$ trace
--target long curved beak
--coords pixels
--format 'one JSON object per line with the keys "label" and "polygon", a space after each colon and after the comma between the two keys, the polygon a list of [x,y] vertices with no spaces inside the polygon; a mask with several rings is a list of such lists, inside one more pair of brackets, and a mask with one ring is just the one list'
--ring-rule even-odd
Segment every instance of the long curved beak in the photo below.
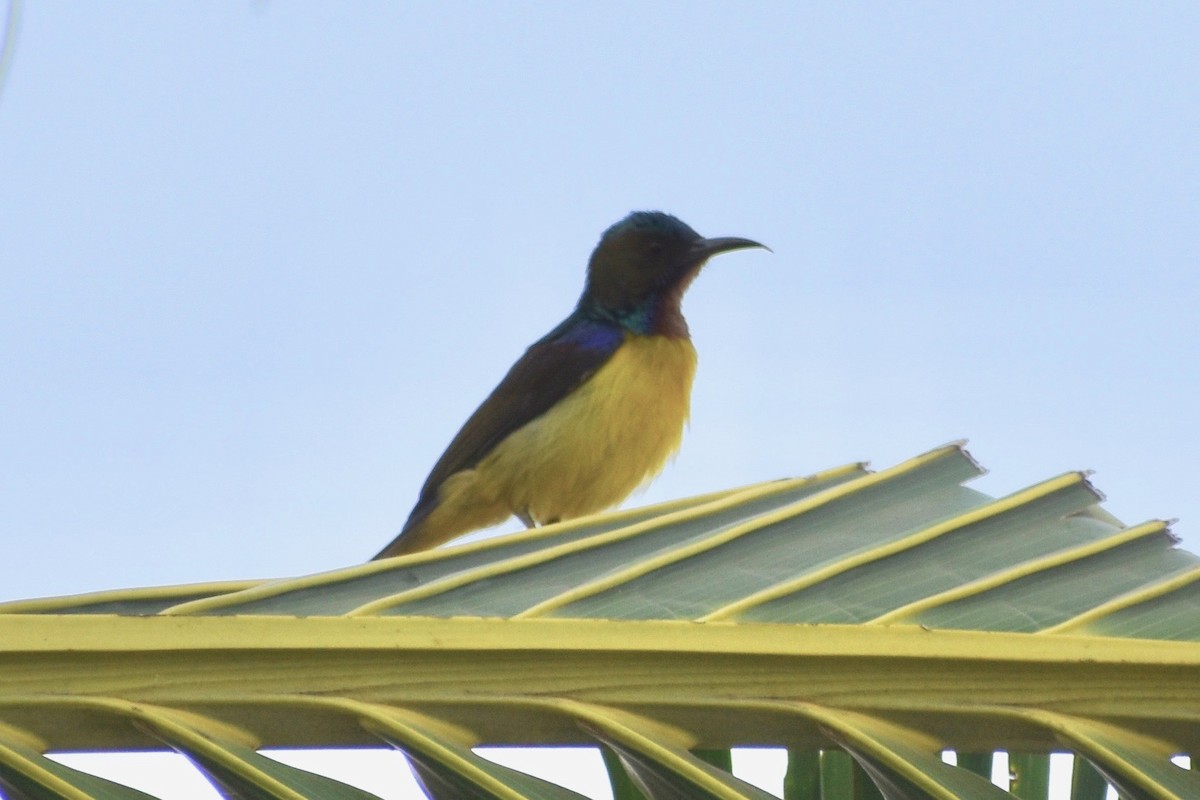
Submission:
{"label": "long curved beak", "polygon": [[757,248],[767,249],[770,253],[770,248],[758,242],[749,239],[738,237],[699,238],[692,246],[691,255],[698,260],[705,260],[717,254],[740,249]]}

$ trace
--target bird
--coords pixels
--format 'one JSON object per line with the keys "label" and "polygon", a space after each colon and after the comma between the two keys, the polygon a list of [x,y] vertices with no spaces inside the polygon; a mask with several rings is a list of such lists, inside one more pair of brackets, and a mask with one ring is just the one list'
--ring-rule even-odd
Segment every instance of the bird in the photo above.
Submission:
{"label": "bird", "polygon": [[690,394],[698,358],[681,309],[681,297],[707,261],[719,253],[766,246],[741,237],[705,238],[675,216],[659,211],[635,211],[606,229],[588,260],[584,289],[573,311],[557,326],[529,347],[462,427],[432,469],[402,530],[373,560],[428,550],[468,532],[498,524],[515,515],[529,528],[594,513],[616,505],[657,474],[679,447],[689,414]]}

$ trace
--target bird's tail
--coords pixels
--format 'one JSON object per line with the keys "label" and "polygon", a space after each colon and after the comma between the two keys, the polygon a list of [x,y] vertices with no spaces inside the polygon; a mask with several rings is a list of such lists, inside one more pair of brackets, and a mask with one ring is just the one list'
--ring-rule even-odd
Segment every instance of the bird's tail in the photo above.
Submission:
{"label": "bird's tail", "polygon": [[438,505],[435,498],[430,498],[429,502],[423,501],[418,503],[411,513],[403,528],[392,541],[371,559],[376,560],[413,553],[436,547],[441,542],[428,534],[424,524]]}
{"label": "bird's tail", "polygon": [[431,549],[469,532],[500,523],[512,515],[512,511],[500,501],[494,500],[485,501],[468,493],[441,491],[418,502],[401,531],[390,543],[374,556],[373,560],[409,554]]}

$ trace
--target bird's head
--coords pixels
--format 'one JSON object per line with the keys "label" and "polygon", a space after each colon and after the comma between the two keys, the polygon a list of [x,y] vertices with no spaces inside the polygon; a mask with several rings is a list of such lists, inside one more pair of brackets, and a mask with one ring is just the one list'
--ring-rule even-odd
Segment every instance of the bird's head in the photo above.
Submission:
{"label": "bird's head", "polygon": [[708,259],[717,254],[739,249],[766,247],[758,242],[738,237],[705,238],[679,219],[666,213],[642,211],[632,213],[605,231],[589,260],[586,288],[580,304],[610,314],[641,334],[662,323],[675,321],[659,319],[663,314],[679,316],[678,305],[683,292]]}

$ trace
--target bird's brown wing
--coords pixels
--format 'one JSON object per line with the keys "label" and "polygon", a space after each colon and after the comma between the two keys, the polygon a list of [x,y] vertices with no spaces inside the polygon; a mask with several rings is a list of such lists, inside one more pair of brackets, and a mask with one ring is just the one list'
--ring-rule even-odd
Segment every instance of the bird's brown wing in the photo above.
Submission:
{"label": "bird's brown wing", "polygon": [[620,327],[608,323],[583,320],[572,316],[541,340],[531,346],[513,366],[501,382],[464,424],[433,468],[424,485],[409,521],[419,518],[436,502],[438,487],[451,475],[474,466],[510,434],[540,416],[590,378],[612,355],[624,340]]}

